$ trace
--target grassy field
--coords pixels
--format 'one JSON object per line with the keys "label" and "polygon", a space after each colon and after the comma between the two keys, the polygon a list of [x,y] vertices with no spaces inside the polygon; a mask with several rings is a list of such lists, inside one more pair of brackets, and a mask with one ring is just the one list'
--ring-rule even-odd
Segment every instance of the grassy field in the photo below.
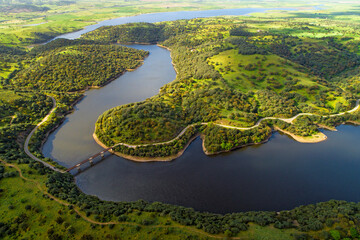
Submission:
{"label": "grassy field", "polygon": [[[137,144],[167,141],[174,138],[186,125],[203,122],[212,122],[241,127],[252,127],[260,118],[271,117],[290,118],[301,112],[325,115],[350,110],[359,96],[359,87],[348,79],[356,79],[359,73],[355,71],[360,63],[357,46],[358,41],[357,24],[348,22],[346,29],[342,28],[346,23],[340,23],[338,28],[335,28],[337,20],[318,20],[317,24],[312,23],[315,18],[295,18],[290,22],[287,17],[282,18],[280,11],[278,18],[256,17],[223,17],[176,21],[146,26],[146,29],[164,28],[159,33],[160,44],[170,48],[174,64],[178,74],[176,81],[163,87],[158,95],[138,104],[118,107],[103,114],[97,122],[97,132],[109,146],[119,142]],[[117,27],[108,27],[96,30],[83,36],[84,39],[99,41],[122,42],[116,35]],[[306,138],[319,133],[313,125],[304,132],[305,122],[287,130]],[[130,32],[137,36],[145,31],[140,25],[135,26],[129,25]],[[226,146],[225,139],[218,139],[219,145]],[[323,32],[336,34],[323,38]],[[120,29],[126,33],[126,25]],[[243,138],[244,144],[249,140]]]}
{"label": "grassy field", "polygon": [[313,237],[313,239],[356,239],[359,234],[354,222],[343,215],[339,214],[336,221],[321,231],[308,231],[304,233],[295,229],[276,229],[273,224],[269,226],[261,226],[249,222],[248,230],[242,231],[235,236],[210,234],[191,226],[185,226],[173,221],[170,217],[156,212],[143,212],[135,210],[125,213],[122,217],[126,216],[126,220],[120,222],[115,218],[108,222],[99,222],[95,216],[89,216],[79,208],[49,194],[45,185],[47,175],[40,174],[27,164],[8,164],[0,159],[0,201],[0,238],[5,239],[23,238],[28,239],[143,239],[238,239],[245,240],[300,239]]}
{"label": "grassy field", "polygon": [[241,239],[265,240],[269,240],[273,239],[282,240],[293,239],[292,233],[296,233],[296,231],[282,230],[271,227],[264,228],[254,224],[250,224],[250,228],[249,229],[245,234],[241,233],[238,237]]}
{"label": "grassy field", "polygon": [[[43,41],[60,34],[78,30],[88,25],[94,24],[99,21],[113,18],[147,13],[175,11],[184,11],[203,10],[231,8],[262,8],[285,7],[292,7],[304,9],[310,9],[317,5],[325,4],[326,8],[333,8],[334,5],[324,0],[318,2],[313,4],[306,1],[283,1],[269,2],[264,0],[255,2],[253,1],[236,1],[232,0],[224,1],[209,0],[199,1],[188,1],[171,0],[166,2],[158,1],[137,0],[129,2],[124,0],[120,1],[113,1],[109,0],[101,1],[96,4],[90,1],[84,0],[79,0],[66,5],[62,5],[46,2],[40,5],[34,5],[48,8],[50,10],[44,11],[30,11],[0,12],[0,43],[8,45],[27,45]],[[342,10],[347,10],[351,8],[351,3],[342,3]],[[337,19],[347,20],[343,15]]]}
{"label": "grassy field", "polygon": [[[146,26],[150,29],[161,28],[161,44],[171,49],[173,61],[178,72],[176,81],[164,86],[157,95],[143,102],[117,107],[103,114],[97,123],[105,137],[114,142],[145,143],[169,140],[190,123],[213,122],[235,126],[253,126],[259,118],[272,116],[281,117],[291,117],[300,112],[311,112],[325,114],[349,110],[360,96],[359,65],[356,55],[360,55],[359,40],[359,30],[360,19],[356,2],[319,1],[315,4],[304,1],[240,1],[152,1],[138,0],[134,1],[101,1],[97,3],[86,1],[79,1],[63,6],[46,2],[42,4],[47,10],[36,11],[4,12],[0,10],[0,43],[9,46],[27,46],[39,43],[59,34],[76,30],[104,19],[152,12],[247,7],[301,7],[299,12],[274,11],[247,16],[186,20]],[[201,213],[177,206],[143,203],[148,207],[159,207],[160,211],[138,210],[136,203],[120,203],[102,202],[78,191],[71,178],[66,181],[57,175],[58,182],[50,184],[49,180],[53,175],[29,160],[22,150],[24,138],[29,130],[45,116],[52,106],[51,100],[41,92],[30,87],[28,92],[22,92],[16,84],[10,85],[14,70],[23,70],[40,67],[47,73],[62,73],[58,78],[54,74],[42,78],[43,90],[55,83],[65,87],[50,90],[58,102],[58,109],[47,124],[37,134],[31,143],[33,152],[40,156],[41,141],[49,130],[61,121],[63,115],[71,110],[71,105],[81,94],[67,94],[70,88],[60,83],[66,74],[55,68],[61,64],[48,64],[43,60],[55,58],[31,51],[13,53],[16,49],[0,48],[0,77],[1,81],[0,102],[0,238],[11,239],[216,239],[359,239],[359,204],[339,201],[332,201],[300,207],[292,210],[279,212],[255,212],[231,214],[224,216],[208,213]],[[309,139],[318,132],[316,123],[332,126],[345,121],[360,121],[359,111],[351,115],[328,120],[316,118],[301,117],[292,124],[270,121],[256,129],[243,131],[222,128],[212,124],[193,129],[188,138],[200,132],[204,135],[208,149],[214,152],[226,150],[249,143],[259,143],[268,137],[274,127],[281,127],[285,130]],[[136,154],[148,156],[156,154],[165,155],[182,148],[187,138],[167,147],[140,149]],[[55,57],[83,57],[78,48],[66,45]],[[144,30],[140,24],[132,28],[134,36]],[[96,42],[106,35],[99,28],[100,34],[94,35]],[[313,11],[312,6],[323,4],[324,9]],[[36,71],[33,79],[42,71]],[[133,154],[136,149],[125,154]]]}
{"label": "grassy field", "polygon": [[301,239],[305,237],[314,237],[314,239],[322,239],[326,236],[330,239],[345,239],[340,236],[351,236],[348,239],[357,239],[358,231],[353,221],[349,221],[346,217],[339,214],[336,223],[322,231],[309,231],[305,234],[295,229],[278,229],[273,226],[260,226],[250,222],[248,230],[242,231],[235,236],[226,235],[215,235],[207,233],[194,227],[181,225],[169,217],[156,212],[143,212],[135,210],[125,213],[122,217],[126,216],[126,220],[120,222],[115,218],[108,222],[99,222],[95,216],[88,216],[76,206],[70,204],[48,193],[45,184],[47,176],[39,173],[27,164],[8,164],[0,159],[0,201],[0,238],[5,239],[23,238],[28,239],[142,239],[240,239],[244,240]]}
{"label": "grassy field", "polygon": [[[294,68],[293,64],[278,56],[274,55],[269,55],[263,56],[258,54],[250,55],[244,55],[240,54],[235,50],[229,50],[223,52],[208,59],[209,64],[213,65],[215,69],[221,73],[222,77],[226,80],[230,87],[245,92],[252,90],[265,89],[268,87],[282,88],[286,82],[286,77],[295,77],[299,80],[294,86],[303,85],[308,87],[315,86],[319,86],[321,90],[326,88],[316,83],[316,79],[310,77],[305,73],[299,71]],[[263,77],[270,73],[276,76],[276,81],[265,81]],[[277,73],[287,73],[281,76]],[[305,96],[310,97],[310,93]]]}
{"label": "grassy field", "polygon": [[[5,173],[10,173],[14,172],[15,176],[4,178],[0,180],[0,214],[0,223],[11,223],[12,234],[7,236],[0,232],[1,239],[12,239],[17,236],[22,238],[33,239],[70,239],[101,239],[105,238],[108,239],[148,239],[149,234],[154,239],[209,239],[213,238],[208,234],[191,227],[185,227],[174,222],[167,217],[162,217],[157,213],[144,213],[135,211],[127,214],[128,221],[124,222],[119,222],[115,219],[110,223],[101,223],[92,218],[87,218],[83,212],[77,213],[78,209],[70,207],[68,203],[53,197],[46,192],[45,184],[47,177],[39,174],[27,165],[15,165],[17,169],[9,166],[5,167]],[[21,171],[23,177],[20,177],[17,168]]]}

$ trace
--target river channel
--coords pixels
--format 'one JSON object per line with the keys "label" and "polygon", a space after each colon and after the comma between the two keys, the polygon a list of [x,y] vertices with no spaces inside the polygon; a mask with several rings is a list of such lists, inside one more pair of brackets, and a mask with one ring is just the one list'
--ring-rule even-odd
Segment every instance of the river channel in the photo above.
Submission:
{"label": "river channel", "polygon": [[[228,153],[215,156],[206,156],[202,151],[200,139],[196,139],[181,157],[170,162],[137,163],[115,156],[110,156],[100,163],[76,176],[76,182],[82,191],[88,194],[95,195],[105,200],[122,201],[133,201],[141,199],[149,201],[158,201],[190,207],[202,211],[221,213],[255,210],[279,210],[290,209],[300,205],[335,199],[354,201],[360,201],[360,158],[359,144],[360,128],[346,125],[338,127],[338,132],[325,132],[329,140],[316,144],[302,144],[276,132],[266,144],[241,149]],[[69,167],[103,149],[91,138],[96,120],[102,113],[110,108],[127,103],[142,101],[156,94],[161,87],[175,79],[176,74],[172,65],[169,51],[153,45],[132,45],[132,47],[149,51],[150,55],[145,60],[143,65],[135,71],[126,73],[103,88],[88,91],[85,96],[75,107],[75,112],[67,116],[65,122],[54,132],[50,135],[43,148],[44,155],[53,159],[63,165]],[[235,9],[233,10],[221,10],[148,14],[105,21],[77,32],[60,36],[66,38],[73,39],[100,26],[142,21],[151,22],[188,18],[227,15],[242,15],[254,12],[264,11],[267,9]]]}

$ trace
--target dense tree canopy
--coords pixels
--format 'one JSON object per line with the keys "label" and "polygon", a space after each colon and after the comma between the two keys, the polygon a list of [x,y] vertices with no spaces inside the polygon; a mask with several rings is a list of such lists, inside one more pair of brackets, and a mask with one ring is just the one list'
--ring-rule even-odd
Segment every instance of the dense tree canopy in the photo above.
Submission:
{"label": "dense tree canopy", "polygon": [[57,48],[47,53],[44,57],[40,57],[29,66],[20,71],[12,81],[12,84],[18,87],[24,87],[28,89],[50,90],[63,91],[73,91],[82,90],[90,86],[100,86],[123,73],[127,69],[132,69],[137,67],[147,54],[147,52],[120,46],[104,45],[73,45],[73,46]]}
{"label": "dense tree canopy", "polygon": [[[129,155],[141,157],[153,157],[175,155],[195,136],[201,133],[208,153],[227,151],[250,144],[258,144],[267,140],[275,126],[300,136],[310,136],[317,132],[318,125],[333,126],[345,122],[360,122],[360,111],[350,114],[322,117],[317,115],[300,117],[292,124],[277,120],[264,121],[260,126],[246,131],[221,127],[215,124],[223,124],[244,127],[254,125],[259,118],[269,116],[290,117],[300,112],[310,112],[328,114],[349,110],[359,97],[360,89],[356,68],[359,64],[357,55],[358,45],[354,38],[313,38],[296,36],[259,27],[274,23],[268,20],[246,20],[217,18],[208,20],[199,19],[157,24],[131,24],[118,27],[104,27],[84,37],[90,40],[57,40],[43,46],[36,47],[28,53],[18,48],[0,47],[1,68],[12,74],[3,75],[0,99],[0,158],[16,164],[28,164],[31,169],[39,174],[47,174],[47,190],[55,196],[77,206],[88,216],[100,221],[128,221],[128,215],[134,212],[138,213],[149,212],[167,217],[184,226],[192,226],[211,234],[223,234],[230,237],[247,230],[254,224],[280,229],[290,228],[295,239],[309,239],[316,233],[318,239],[359,238],[360,204],[341,201],[331,201],[299,207],[289,211],[273,212],[264,211],[228,214],[224,215],[198,212],[193,209],[155,202],[149,203],[141,200],[134,202],[107,202],[80,192],[70,174],[53,173],[42,165],[28,158],[23,151],[24,135],[42,119],[52,106],[51,99],[38,90],[48,89],[57,100],[58,108],[45,125],[37,131],[30,147],[32,152],[40,157],[42,141],[48,132],[61,123],[80,94],[69,92],[103,84],[126,69],[136,67],[148,53],[123,47],[103,44],[106,42],[134,42],[153,43],[158,42],[172,50],[172,57],[178,73],[176,80],[162,88],[157,96],[142,102],[117,107],[104,113],[97,122],[96,135],[107,145],[123,142],[137,144],[171,140],[188,124],[193,124],[182,136],[165,144],[149,145],[133,148],[118,146],[115,150]],[[14,228],[26,228],[25,220],[28,216],[23,214],[9,221],[0,220],[0,237],[15,235]],[[15,176],[17,172],[0,167],[0,180]],[[306,33],[310,30],[301,23],[292,23],[291,30],[301,29]],[[50,231],[47,236],[54,238],[60,237]],[[148,225],[153,223],[146,219],[141,224]],[[26,210],[35,210],[30,206],[26,206]],[[61,217],[56,223],[62,224]],[[276,24],[286,24],[279,20]]]}
{"label": "dense tree canopy", "polygon": [[163,39],[163,30],[162,26],[157,25],[149,23],[130,23],[130,24],[114,26],[105,26],[101,27],[98,31],[94,31],[87,33],[82,37],[83,39],[94,40],[104,42],[108,42],[115,43],[113,42],[126,43],[148,43],[153,44]]}
{"label": "dense tree canopy", "polygon": [[[95,41],[118,42],[135,42],[158,43],[171,49],[172,59],[177,71],[177,79],[162,88],[157,96],[140,103],[121,106],[105,112],[99,119],[96,125],[96,135],[109,146],[119,142],[139,144],[168,141],[176,137],[178,133],[188,125],[212,122],[241,126],[252,126],[262,117],[276,117],[289,118],[301,112],[311,112],[319,114],[328,114],[347,110],[354,105],[355,96],[334,86],[329,79],[360,64],[358,56],[345,48],[342,44],[328,38],[317,39],[301,38],[257,29],[259,23],[268,23],[264,21],[241,21],[236,25],[233,20],[226,19],[206,20],[196,19],[157,24],[136,23],[112,27],[104,27],[85,35],[84,39]],[[205,140],[205,146],[209,153],[227,150],[252,143],[257,143],[267,139],[270,133],[269,129],[265,127],[238,134],[226,129],[225,133],[231,132],[232,138],[221,135],[217,127],[208,127],[201,130]],[[310,136],[317,133],[316,125],[309,120],[299,120],[295,126],[275,122],[289,131],[304,136]],[[143,153],[151,150],[138,149],[134,151],[120,146],[118,150],[127,154],[139,156],[150,156]],[[172,150],[166,151],[164,147],[159,156],[174,155]]]}

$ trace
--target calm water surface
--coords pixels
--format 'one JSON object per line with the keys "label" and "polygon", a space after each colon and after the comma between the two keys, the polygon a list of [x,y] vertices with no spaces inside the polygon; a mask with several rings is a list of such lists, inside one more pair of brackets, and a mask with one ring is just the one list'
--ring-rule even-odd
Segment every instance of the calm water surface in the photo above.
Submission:
{"label": "calm water surface", "polygon": [[[318,144],[301,144],[277,133],[271,138],[269,143],[258,146],[245,148],[229,153],[211,157],[207,156],[202,152],[200,138],[194,141],[182,157],[172,162],[150,163],[137,163],[112,155],[94,167],[87,170],[76,177],[77,184],[85,193],[98,196],[102,199],[118,201],[131,201],[142,199],[149,201],[158,201],[192,207],[198,210],[222,213],[253,210],[278,210],[289,209],[300,205],[333,199],[341,199],[351,201],[360,201],[360,158],[359,142],[360,128],[351,126],[340,126],[338,132],[327,132],[328,140]],[[176,75],[172,66],[169,51],[155,46],[132,45],[133,47],[150,51],[150,55],[145,61],[143,66],[132,72],[128,72],[103,88],[89,91],[84,99],[76,105],[76,111],[67,117],[61,127],[51,134],[43,149],[44,156],[52,158],[65,166],[69,167],[103,149],[95,143],[92,137],[96,120],[107,109],[127,103],[141,101],[158,93],[159,88],[175,79]],[[127,22],[142,21],[150,22],[207,16],[214,16],[230,14],[235,15],[245,14],[260,10],[248,9],[239,10],[221,10],[192,12],[149,14],[126,18],[116,19],[101,24],[115,25]],[[76,38],[86,31],[90,31],[95,25],[82,31],[64,36],[68,38]]]}
{"label": "calm water surface", "polygon": [[326,132],[329,138],[327,141],[317,144],[303,144],[296,142],[285,135],[275,134],[268,143],[259,146],[249,147],[225,154],[209,157],[204,154],[201,147],[201,139],[195,140],[183,156],[172,162],[160,163],[137,163],[113,156],[81,174],[76,179],[77,184],[85,193],[99,196],[103,199],[119,201],[132,201],[140,199],[151,201],[158,201],[191,207],[198,210],[222,213],[255,210],[279,210],[290,209],[300,205],[333,199],[339,199],[351,201],[360,201],[360,158],[360,151],[359,144],[360,128],[351,126],[340,126],[338,132]]}
{"label": "calm water surface", "polygon": [[132,72],[127,72],[119,78],[102,88],[88,91],[84,99],[75,106],[76,111],[68,116],[63,124],[53,133],[49,137],[44,146],[43,151],[44,155],[53,159],[68,167],[102,150],[102,149],[93,139],[92,135],[97,118],[105,111],[111,108],[121,105],[134,102],[142,101],[152,96],[156,95],[161,87],[175,79],[176,74],[172,65],[169,51],[154,45],[132,45],[133,48],[148,50],[150,54],[145,60],[143,66]]}
{"label": "calm water surface", "polygon": [[270,10],[294,10],[296,9],[288,8],[243,8],[239,9],[223,9],[200,11],[189,11],[169,12],[155,13],[145,14],[127,17],[123,17],[102,21],[96,24],[88,26],[81,30],[71,33],[61,35],[53,39],[61,38],[74,39],[79,38],[83,34],[94,30],[100,27],[105,26],[111,26],[129,23],[140,22],[147,22],[152,23],[166,21],[173,21],[181,19],[190,19],[197,18],[212,17],[230,15],[246,15],[251,13],[260,12],[264,12]]}

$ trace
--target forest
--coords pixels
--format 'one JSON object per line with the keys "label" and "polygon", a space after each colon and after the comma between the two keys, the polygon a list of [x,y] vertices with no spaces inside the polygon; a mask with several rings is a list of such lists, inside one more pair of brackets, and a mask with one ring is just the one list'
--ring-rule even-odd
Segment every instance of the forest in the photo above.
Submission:
{"label": "forest", "polygon": [[[360,64],[360,58],[348,42],[345,46],[340,40],[334,37],[324,37],[318,38],[300,37],[269,30],[266,25],[287,24],[281,20],[277,23],[263,19],[250,20],[238,18],[217,18],[211,19],[179,20],[174,22],[154,24],[140,23],[100,28],[83,36],[84,40],[118,43],[137,42],[133,39],[142,39],[138,42],[153,44],[154,42],[171,49],[171,55],[178,75],[175,81],[164,86],[157,95],[143,102],[116,107],[101,115],[96,124],[96,133],[99,139],[109,146],[119,143],[136,144],[148,144],[168,141],[175,138],[187,125],[205,123],[224,124],[240,127],[251,127],[260,119],[266,117],[290,118],[299,113],[312,113],[325,116],[346,111],[354,107],[358,92],[345,91],[335,79],[346,74]],[[203,128],[198,134],[203,135],[207,154],[225,151],[250,144],[261,142],[267,139],[271,133],[269,129],[275,126],[299,136],[310,137],[318,133],[318,122],[314,122],[310,118],[296,120],[293,125],[282,121],[268,122],[266,126],[242,132],[226,129],[221,132],[218,127]],[[134,151],[123,146],[116,149],[127,155],[145,156],[151,151],[147,145],[147,150],[138,148]],[[159,153],[158,157],[175,155],[173,149],[158,151],[159,145],[153,145],[153,152]],[[350,87],[349,83],[343,80],[341,85]],[[148,38],[150,32],[154,38]]]}
{"label": "forest", "polygon": [[164,38],[163,34],[163,30],[162,26],[158,26],[154,24],[148,23],[130,23],[130,24],[114,26],[105,26],[101,27],[99,31],[93,31],[85,34],[84,39],[102,42],[115,43],[137,43],[154,44],[160,41]]}
{"label": "forest", "polygon": [[[296,228],[303,234],[294,234],[294,239],[308,239],[311,237],[307,233],[321,230],[332,227],[342,218],[353,222],[355,226],[360,222],[360,207],[359,203],[350,203],[343,201],[333,201],[302,206],[289,211],[273,212],[257,212],[235,213],[222,215],[209,213],[202,213],[189,208],[175,206],[158,202],[150,203],[141,200],[134,202],[104,202],[95,197],[86,195],[79,191],[72,179],[70,175],[56,173],[50,176],[47,182],[49,192],[73,204],[77,204],[90,216],[95,215],[95,218],[105,222],[117,217],[119,221],[126,221],[128,213],[135,211],[154,212],[160,213],[163,216],[168,216],[174,221],[187,226],[194,226],[207,232],[213,234],[223,233],[230,237],[235,235],[240,232],[248,230],[250,222],[264,227],[272,224],[277,229],[287,229]],[[322,239],[331,239],[333,235],[339,234],[344,237],[351,235],[358,236],[358,232],[357,227],[352,227],[351,234],[341,227],[337,227],[335,231],[321,231],[320,235]]]}
{"label": "forest", "polygon": [[84,42],[76,42],[70,45],[66,41],[52,44],[48,47],[39,47],[40,49],[32,50],[31,54],[34,54],[34,60],[30,61],[29,66],[21,70],[11,81],[11,85],[15,86],[20,89],[26,89],[49,90],[67,92],[83,90],[89,87],[97,87],[101,86],[108,81],[114,79],[122,74],[126,69],[133,69],[139,66],[148,53],[141,50],[137,50],[121,46],[90,44],[84,44]]}
{"label": "forest", "polygon": [[[329,115],[351,110],[360,94],[358,25],[341,22],[334,30],[334,20],[323,18],[297,18],[288,21],[289,16],[274,19],[254,17],[225,17],[174,21],[153,24],[141,23],[101,28],[85,35],[79,40],[58,39],[47,44],[25,48],[0,45],[0,201],[0,238],[25,236],[29,239],[33,238],[64,239],[74,236],[80,239],[97,239],[105,236],[109,239],[118,239],[123,236],[144,238],[154,234],[154,239],[198,239],[242,237],[255,231],[275,231],[286,239],[359,239],[360,211],[359,203],[334,200],[303,206],[284,211],[263,211],[222,214],[202,212],[189,208],[156,202],[151,203],[141,200],[134,202],[117,202],[103,201],[96,197],[84,194],[76,185],[72,175],[53,172],[28,157],[22,149],[26,136],[52,108],[51,95],[55,98],[58,106],[47,122],[35,133],[30,143],[30,149],[33,154],[61,169],[54,161],[42,157],[41,146],[48,133],[56,128],[72,110],[74,105],[83,95],[82,91],[90,87],[100,87],[127,70],[139,67],[147,52],[116,45],[118,43],[135,43],[158,44],[170,49],[177,76],[175,80],[161,88],[159,94],[142,102],[128,104],[111,109],[101,115],[96,123],[96,136],[108,146],[120,143],[144,145],[133,148],[118,145],[115,150],[123,154],[147,159],[172,156],[181,152],[194,137],[201,135],[207,154],[213,154],[267,141],[276,127],[300,136],[310,137],[318,132],[319,126],[334,127],[345,122],[356,124],[360,122],[360,111],[334,116]],[[297,114],[310,112],[318,115],[298,117],[292,124],[279,120],[269,120],[261,122],[258,127],[247,130],[232,129],[219,126],[250,127],[263,117],[289,118]],[[184,134],[176,138],[181,131],[190,125]],[[28,230],[34,226],[39,229],[37,233]],[[51,34],[36,39],[40,41],[47,39]]]}

